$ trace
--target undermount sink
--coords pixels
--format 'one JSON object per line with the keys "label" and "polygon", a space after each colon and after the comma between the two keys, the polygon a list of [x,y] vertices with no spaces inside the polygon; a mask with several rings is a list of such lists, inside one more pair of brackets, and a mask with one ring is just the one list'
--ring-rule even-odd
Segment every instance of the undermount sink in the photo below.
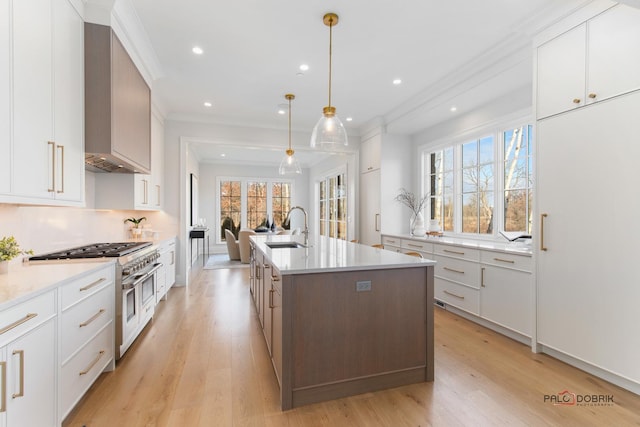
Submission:
{"label": "undermount sink", "polygon": [[287,241],[289,242],[266,242],[265,245],[272,249],[286,248],[290,249],[295,248],[305,248],[306,246],[297,242]]}

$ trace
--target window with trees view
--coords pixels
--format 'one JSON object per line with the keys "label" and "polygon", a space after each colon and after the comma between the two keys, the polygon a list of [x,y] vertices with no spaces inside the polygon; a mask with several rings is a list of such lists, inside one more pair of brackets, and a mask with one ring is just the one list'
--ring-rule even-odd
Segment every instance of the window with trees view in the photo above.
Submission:
{"label": "window with trees view", "polygon": [[319,183],[319,207],[320,235],[343,239],[347,239],[347,193],[346,182],[344,173],[340,173],[327,177]]}
{"label": "window with trees view", "polygon": [[423,161],[425,173],[424,180],[424,188],[431,194],[429,205],[430,219],[437,219],[442,230],[457,233],[465,233],[481,235],[494,235],[500,230],[531,233],[533,180],[532,167],[533,163],[532,126],[525,125],[493,133],[452,145],[433,151],[424,152]]}
{"label": "window with trees view", "polygon": [[290,209],[293,192],[293,185],[291,181],[267,179],[227,178],[218,178],[219,195],[218,199],[219,207],[219,221],[220,227],[219,242],[226,240],[224,230],[228,229],[238,238],[239,230],[243,227],[254,229],[266,225],[267,219],[270,223],[275,222],[276,227],[280,227]]}

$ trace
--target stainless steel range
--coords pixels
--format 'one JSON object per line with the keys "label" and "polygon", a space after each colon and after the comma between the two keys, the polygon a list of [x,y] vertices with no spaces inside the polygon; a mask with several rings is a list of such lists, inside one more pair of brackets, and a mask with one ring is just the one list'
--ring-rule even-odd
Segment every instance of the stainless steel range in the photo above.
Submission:
{"label": "stainless steel range", "polygon": [[115,349],[116,359],[120,359],[153,316],[155,307],[155,297],[157,282],[156,273],[163,265],[157,261],[160,256],[157,247],[150,242],[125,242],[121,243],[98,243],[30,257],[28,261],[42,261],[96,258],[117,258],[116,267],[116,344]]}

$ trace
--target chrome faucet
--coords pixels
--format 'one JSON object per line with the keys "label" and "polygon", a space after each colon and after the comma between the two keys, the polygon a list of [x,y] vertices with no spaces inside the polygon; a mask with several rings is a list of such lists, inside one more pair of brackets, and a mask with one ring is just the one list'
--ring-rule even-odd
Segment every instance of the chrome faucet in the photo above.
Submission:
{"label": "chrome faucet", "polygon": [[299,206],[293,206],[289,211],[286,216],[284,223],[287,224],[290,222],[290,216],[293,211],[297,209],[302,211],[304,215],[304,230],[302,233],[304,234],[305,238],[304,242],[305,246],[308,246],[308,238],[309,234],[308,223],[308,217],[307,213],[305,209]]}

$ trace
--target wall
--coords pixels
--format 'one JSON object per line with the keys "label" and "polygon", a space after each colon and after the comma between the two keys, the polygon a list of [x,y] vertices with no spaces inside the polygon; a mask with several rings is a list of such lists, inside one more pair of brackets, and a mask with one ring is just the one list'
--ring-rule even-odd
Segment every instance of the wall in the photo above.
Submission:
{"label": "wall", "polygon": [[381,193],[380,197],[381,229],[382,233],[388,233],[392,234],[409,232],[409,221],[411,214],[410,210],[394,200],[400,189],[405,188],[413,192],[417,195],[421,193],[420,186],[412,185],[412,177],[419,175],[420,170],[415,168],[411,158],[412,150],[411,140],[408,136],[388,134],[382,134],[381,155]]}

